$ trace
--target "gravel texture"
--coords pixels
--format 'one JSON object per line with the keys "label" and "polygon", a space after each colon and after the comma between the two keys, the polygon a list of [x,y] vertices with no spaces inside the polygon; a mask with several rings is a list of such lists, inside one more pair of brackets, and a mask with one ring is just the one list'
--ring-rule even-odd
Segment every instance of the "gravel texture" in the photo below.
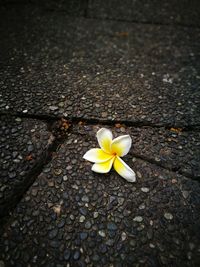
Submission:
{"label": "gravel texture", "polygon": [[[0,216],[3,216],[0,223],[0,267],[39,267],[94,267],[186,267],[199,266],[200,258],[200,121],[200,47],[199,43],[200,31],[199,3],[195,0],[189,1],[128,0],[122,1],[72,0],[57,1],[31,0],[2,0],[0,7],[0,49],[1,53],[0,68],[0,115],[0,144]],[[97,147],[96,132],[101,127],[111,128],[115,136],[130,134],[133,144],[130,153],[123,159],[136,173],[137,183],[128,183],[113,170],[107,174],[98,174],[91,171],[92,164],[81,158],[88,149]]]}
{"label": "gravel texture", "polygon": [[[37,9],[2,9],[1,16],[2,23],[0,29],[2,39],[1,46],[3,66],[0,70],[0,111],[13,112],[27,112],[27,114],[35,114],[57,116],[64,116],[103,120],[129,121],[132,123],[141,122],[145,124],[170,125],[180,127],[200,124],[200,110],[199,106],[200,96],[199,86],[200,82],[200,64],[198,59],[200,54],[200,48],[198,40],[200,39],[200,30],[194,28],[167,26],[149,25],[96,20],[81,18],[72,19],[61,13],[43,12]],[[6,25],[8,31],[3,31]]]}
{"label": "gravel texture", "polygon": [[111,19],[127,21],[133,21],[147,23],[173,24],[182,24],[187,25],[200,26],[200,19],[199,15],[200,11],[200,4],[198,0],[183,0],[185,1],[177,0],[167,0],[163,1],[155,0],[122,0],[118,1],[114,0],[107,1],[95,0],[89,0],[88,11],[88,16],[103,19]]}
{"label": "gravel texture", "polygon": [[38,7],[42,10],[44,11],[51,12],[61,12],[74,16],[82,16],[85,14],[87,7],[87,1],[85,0],[47,0],[49,1],[41,0],[1,0],[1,5],[4,6],[8,6],[15,5],[17,6],[22,5],[20,6],[28,5],[34,7],[32,8]]}
{"label": "gravel texture", "polygon": [[67,14],[74,16],[82,16],[85,14],[87,7],[87,0],[47,0],[49,1],[41,0],[30,0],[30,1],[32,4],[44,9],[44,10],[51,11],[60,11]]}
{"label": "gravel texture", "polygon": [[0,216],[1,216],[8,212],[8,208],[16,205],[17,201],[26,189],[29,184],[33,181],[32,177],[40,165],[44,162],[48,148],[53,139],[51,133],[49,132],[46,124],[40,121],[29,119],[24,119],[17,117],[0,116],[0,180]]}
{"label": "gravel texture", "polygon": [[[184,131],[183,129],[175,128],[166,129],[163,127],[159,128],[145,127],[128,127],[122,124],[116,123],[114,128],[106,125],[102,126],[98,125],[93,126],[96,132],[100,127],[110,128],[113,132],[115,136],[126,134],[130,134],[132,141],[132,147],[130,151],[131,155],[156,164],[173,171],[176,171],[194,179],[198,179],[200,181],[200,131]],[[85,136],[87,132],[87,128],[92,128],[92,125],[83,125],[79,124],[74,126],[73,130],[78,133]],[[95,142],[96,137],[94,133],[93,137]]]}
{"label": "gravel texture", "polygon": [[91,164],[81,158],[89,148],[98,146],[95,138],[96,126],[82,126],[84,132],[75,134],[72,130],[64,143],[54,155],[52,160],[46,167],[18,205],[10,218],[1,230],[2,234],[1,241],[1,259],[5,266],[39,266],[166,266],[198,266],[200,259],[200,233],[199,229],[200,217],[200,203],[199,198],[200,186],[197,182],[139,159],[135,159],[130,154],[123,159],[135,170],[137,177],[137,183],[129,183],[124,180],[113,171],[106,175],[93,173],[91,169]]}
{"label": "gravel texture", "polygon": [[168,129],[160,128],[152,128],[148,127],[140,128],[133,128],[131,127],[127,129],[122,126],[122,129],[129,133],[132,137],[133,141],[133,145],[132,150],[133,155],[139,156],[150,161],[152,160],[154,164],[155,163],[171,170],[177,171],[189,177],[200,179],[200,135],[199,131],[194,132],[190,131],[185,131],[180,129],[172,128]]}
{"label": "gravel texture", "polygon": [[49,1],[41,0],[2,0],[0,5],[31,5],[34,7],[38,7],[43,10],[53,12],[57,12],[57,11],[74,16],[84,16],[88,18],[96,18],[105,20],[108,19],[141,23],[168,24],[173,24],[193,26],[200,26],[200,19],[199,15],[200,11],[200,4],[198,0],[167,0],[163,1],[155,0],[111,0],[107,1],[95,0],[47,0]]}

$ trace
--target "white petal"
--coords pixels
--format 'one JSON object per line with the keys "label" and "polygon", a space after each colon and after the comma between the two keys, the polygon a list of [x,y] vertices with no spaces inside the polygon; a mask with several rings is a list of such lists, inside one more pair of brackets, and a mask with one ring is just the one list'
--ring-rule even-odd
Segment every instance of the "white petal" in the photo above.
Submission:
{"label": "white petal", "polygon": [[108,173],[110,170],[112,166],[113,162],[115,158],[113,155],[113,158],[103,163],[95,163],[92,167],[92,171],[99,173]]}
{"label": "white petal", "polygon": [[114,168],[118,174],[128,181],[129,182],[135,182],[136,180],[135,172],[121,159],[117,156],[115,159],[114,164]]}
{"label": "white petal", "polygon": [[112,137],[112,133],[109,129],[103,128],[101,128],[97,133],[97,138],[99,145],[104,152],[109,153],[110,153],[111,149],[110,148],[113,136]]}
{"label": "white petal", "polygon": [[84,154],[83,158],[91,162],[100,163],[105,162],[112,158],[114,156],[106,153],[101,149],[97,148],[92,148],[94,149],[91,149]]}
{"label": "white petal", "polygon": [[132,143],[131,137],[128,135],[123,135],[125,136],[121,136],[116,138],[112,141],[111,148],[112,152],[116,153],[119,157],[122,157],[126,155],[129,151],[131,147]]}

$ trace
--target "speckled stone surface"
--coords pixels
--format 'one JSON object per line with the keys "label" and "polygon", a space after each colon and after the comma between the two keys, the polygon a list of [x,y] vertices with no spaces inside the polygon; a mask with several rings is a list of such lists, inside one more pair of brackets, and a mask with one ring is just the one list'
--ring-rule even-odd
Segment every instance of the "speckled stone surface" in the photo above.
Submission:
{"label": "speckled stone surface", "polygon": [[129,21],[144,22],[146,23],[177,24],[200,26],[200,19],[199,15],[200,11],[200,4],[198,0],[167,0],[163,1],[155,0],[119,0],[121,1],[113,0],[106,1],[96,0],[89,0],[88,11],[88,16],[95,17],[103,19],[112,19]]}
{"label": "speckled stone surface", "polygon": [[3,6],[10,5],[8,6],[15,5],[17,6],[22,5],[29,5],[33,7],[38,7],[44,10],[49,11],[58,12],[56,11],[62,12],[75,16],[82,16],[85,14],[87,7],[87,1],[85,0],[47,0],[49,1],[41,0],[1,0],[1,2],[0,4]]}
{"label": "speckled stone surface", "polygon": [[82,159],[83,154],[90,148],[97,145],[95,138],[96,126],[83,127],[86,134],[69,132],[67,139],[53,157],[52,161],[45,168],[33,185],[24,196],[7,222],[1,229],[1,242],[0,259],[3,266],[50,266],[169,266],[198,266],[200,259],[200,202],[199,198],[200,186],[197,182],[139,159],[135,159],[130,155],[124,158],[130,167],[134,169],[137,175],[137,183],[131,184],[125,181],[113,171],[106,175],[93,173],[91,169],[91,163]]}
{"label": "speckled stone surface", "polygon": [[[163,128],[141,127],[128,127],[124,125],[116,123],[115,127],[103,126],[97,125],[93,126],[96,132],[102,127],[108,128],[112,131],[115,136],[126,134],[130,135],[132,139],[132,147],[130,151],[131,155],[134,156],[139,157],[150,162],[173,171],[178,171],[178,172],[194,179],[200,180],[200,131],[185,131],[181,129],[172,128],[168,129]],[[73,127],[74,131],[82,135],[87,136],[87,128],[91,128],[91,125],[77,125]],[[95,134],[93,134],[94,142],[95,140]]]}
{"label": "speckled stone surface", "polygon": [[[3,66],[0,70],[0,110],[5,112],[26,112],[30,114],[43,114],[55,116],[83,117],[89,119],[111,120],[150,123],[162,125],[184,126],[200,124],[200,110],[199,106],[200,96],[199,88],[200,84],[200,64],[198,58],[200,54],[200,48],[198,40],[200,39],[200,30],[192,28],[167,26],[149,25],[96,20],[80,18],[72,19],[61,13],[44,12],[31,8],[15,10],[11,9],[1,11],[2,25],[0,29],[2,39],[1,46]],[[8,31],[3,31],[6,25]]]}
{"label": "speckled stone surface", "polygon": [[49,132],[46,124],[40,121],[29,119],[24,119],[17,117],[0,116],[0,216],[1,216],[8,212],[8,208],[9,208],[16,204],[19,198],[30,184],[33,180],[32,177],[36,171],[37,166],[44,162],[46,157],[45,153],[47,150],[53,139],[51,133]]}
{"label": "speckled stone surface", "polygon": [[[0,119],[0,213],[3,217],[0,222],[0,267],[94,267],[198,267],[200,260],[200,106],[200,44],[200,31],[199,2],[195,0],[173,1],[144,0],[106,1],[91,0],[75,1],[4,0],[0,5],[0,114],[4,114]],[[81,157],[89,149],[98,146],[95,134],[100,127],[110,128],[116,136],[130,133],[133,143],[130,153],[122,159],[136,172],[137,183],[128,183],[113,170],[107,174],[98,174],[91,171],[92,164]]]}
{"label": "speckled stone surface", "polygon": [[30,3],[37,6],[41,7],[46,10],[59,11],[75,16],[83,16],[87,8],[87,1],[85,0],[47,0],[49,1],[41,0],[30,0]]}

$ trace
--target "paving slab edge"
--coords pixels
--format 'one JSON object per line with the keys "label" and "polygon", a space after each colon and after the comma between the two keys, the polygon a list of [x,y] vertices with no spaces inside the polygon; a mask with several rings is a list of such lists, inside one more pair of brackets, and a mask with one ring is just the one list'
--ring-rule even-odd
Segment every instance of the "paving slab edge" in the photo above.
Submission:
{"label": "paving slab edge", "polygon": [[17,8],[20,6],[28,6],[36,9],[40,9],[42,12],[57,13],[63,13],[70,17],[72,17],[78,18],[76,17],[84,18],[90,20],[107,21],[111,21],[135,24],[152,25],[164,26],[183,27],[191,28],[196,29],[200,29],[200,25],[199,24],[175,22],[169,22],[153,21],[146,21],[134,19],[130,19],[116,18],[108,15],[103,17],[94,15],[95,14],[90,14],[89,1],[90,0],[84,0],[84,6],[81,14],[67,12],[67,11],[68,10],[64,9],[63,10],[51,7],[46,7],[33,2],[19,1],[16,5],[16,2],[5,2],[1,4],[1,7],[5,8],[9,7],[13,7]]}
{"label": "paving slab edge", "polygon": [[55,122],[61,119],[65,119],[71,122],[72,123],[76,123],[81,121],[85,123],[92,124],[96,124],[113,126],[118,123],[123,124],[128,127],[143,127],[160,128],[165,127],[166,129],[175,128],[182,128],[182,131],[195,131],[200,132],[200,124],[195,124],[187,125],[164,123],[165,124],[159,123],[153,123],[143,120],[134,121],[128,120],[120,120],[116,119],[114,120],[104,119],[90,118],[79,116],[81,117],[75,116],[77,117],[61,115],[43,114],[37,114],[25,113],[17,112],[13,113],[7,112],[1,112],[0,110],[0,115],[4,115],[23,118],[29,118],[43,121],[47,123],[50,123]]}
{"label": "paving slab edge", "polygon": [[[36,115],[16,113],[14,114],[5,113],[3,114],[1,113],[0,115],[6,115],[15,117],[36,119],[37,120],[45,122],[47,124],[49,132],[50,132],[53,138],[45,151],[41,154],[39,159],[28,173],[25,180],[23,184],[23,191],[21,190],[16,193],[15,201],[10,199],[6,206],[0,208],[0,218],[7,216],[16,206],[20,200],[41,173],[45,166],[52,160],[53,154],[67,139],[68,133],[72,133],[76,134],[81,135],[76,129],[73,129],[73,125],[77,124],[81,121],[85,123],[93,125],[98,124],[102,125],[116,126],[114,125],[120,121],[100,120],[92,119],[87,119],[76,117],[66,118],[62,116],[56,116]],[[159,167],[169,171],[183,176],[187,179],[195,180],[199,182],[199,177],[193,176],[187,173],[181,171],[180,168],[172,168],[165,166],[161,163],[142,155],[135,153],[131,153],[131,156]],[[142,122],[140,123],[134,123],[126,121],[121,121],[119,122],[127,126],[148,127],[157,128],[164,127],[167,129],[174,126],[164,125],[156,125],[146,124]],[[67,128],[66,132],[61,132],[59,124],[62,119],[67,120],[72,126],[69,130]],[[183,128],[183,131],[200,131],[199,125],[197,128]]]}
{"label": "paving slab edge", "polygon": [[[49,142],[46,148],[40,155],[31,169],[27,174],[25,178],[20,187],[20,189],[16,190],[14,199],[13,200],[13,196],[7,199],[6,200],[6,204],[5,202],[1,203],[0,208],[0,218],[2,218],[8,215],[11,210],[15,208],[15,207],[23,196],[34,182],[42,171],[44,167],[45,166],[50,162],[52,157],[52,153],[56,150],[59,145],[59,142],[52,133],[51,129],[51,125],[49,122],[45,121],[45,122],[49,131],[51,135],[49,141]],[[21,117],[19,116],[13,116],[16,117]],[[44,120],[39,120],[43,121],[44,123]]]}
{"label": "paving slab edge", "polygon": [[94,15],[86,15],[85,18],[88,19],[92,19],[104,21],[112,21],[128,23],[140,24],[147,25],[154,25],[163,26],[184,27],[196,29],[200,29],[200,26],[195,24],[179,23],[167,23],[146,21],[140,21],[132,19],[128,20],[125,19],[115,18],[107,16],[102,18]]}

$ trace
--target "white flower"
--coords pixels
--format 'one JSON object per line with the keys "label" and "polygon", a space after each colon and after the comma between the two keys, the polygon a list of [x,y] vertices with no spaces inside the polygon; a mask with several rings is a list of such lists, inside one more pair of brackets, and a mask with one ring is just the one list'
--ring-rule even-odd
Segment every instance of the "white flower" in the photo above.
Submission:
{"label": "white flower", "polygon": [[113,139],[112,133],[109,129],[101,128],[97,133],[97,138],[100,148],[93,148],[84,154],[83,158],[91,162],[96,163],[92,166],[92,170],[98,173],[108,173],[113,166],[117,173],[129,182],[136,182],[136,177],[134,171],[120,158],[126,155],[129,151],[131,147],[132,141],[130,135],[124,135]]}

